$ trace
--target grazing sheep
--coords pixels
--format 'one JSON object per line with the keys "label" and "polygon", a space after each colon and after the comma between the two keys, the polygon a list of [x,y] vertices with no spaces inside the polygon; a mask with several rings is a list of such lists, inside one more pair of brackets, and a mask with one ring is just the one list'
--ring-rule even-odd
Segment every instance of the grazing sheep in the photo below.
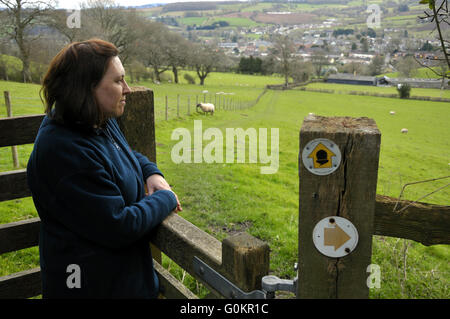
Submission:
{"label": "grazing sheep", "polygon": [[395,114],[395,111],[390,111],[390,114],[393,115]]}
{"label": "grazing sheep", "polygon": [[401,133],[408,133],[408,129],[404,128],[402,128],[401,131]]}
{"label": "grazing sheep", "polygon": [[198,108],[201,108],[202,111],[206,113],[210,112],[212,116],[213,114],[215,109],[214,104],[210,103],[198,103],[196,107],[197,113],[198,111],[199,113]]}

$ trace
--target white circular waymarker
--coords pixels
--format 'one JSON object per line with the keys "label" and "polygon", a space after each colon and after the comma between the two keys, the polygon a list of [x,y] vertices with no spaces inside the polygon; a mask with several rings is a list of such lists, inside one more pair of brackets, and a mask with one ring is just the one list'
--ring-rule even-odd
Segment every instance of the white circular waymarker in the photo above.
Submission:
{"label": "white circular waymarker", "polygon": [[302,151],[302,161],[305,167],[312,173],[316,175],[327,175],[332,173],[339,167],[341,160],[341,153],[339,147],[332,141],[328,139],[323,138],[319,138],[309,141]]}
{"label": "white circular waymarker", "polygon": [[337,258],[345,256],[352,252],[356,248],[358,241],[358,232],[355,226],[347,219],[337,216],[329,216],[319,221],[314,228],[313,233],[313,241],[315,246],[323,255],[334,258]]}

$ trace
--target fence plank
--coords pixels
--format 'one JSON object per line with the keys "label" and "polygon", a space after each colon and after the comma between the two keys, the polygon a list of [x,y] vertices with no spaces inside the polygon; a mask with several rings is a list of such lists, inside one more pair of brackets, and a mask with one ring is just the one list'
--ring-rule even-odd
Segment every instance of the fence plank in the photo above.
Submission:
{"label": "fence plank", "polygon": [[0,225],[0,254],[12,251],[20,250],[38,245],[40,227],[40,223],[41,223],[39,218],[33,218]]}
{"label": "fence plank", "polygon": [[36,137],[38,130],[43,119],[45,115],[41,114],[42,115],[36,115],[24,116],[9,118],[0,118],[0,132],[3,132],[0,135],[0,147],[17,145],[28,144],[33,143]]}
{"label": "fence plank", "polygon": [[188,289],[179,281],[167,270],[154,260],[153,262],[155,270],[158,276],[160,287],[161,293],[165,298],[170,299],[198,299],[198,297]]}
{"label": "fence plank", "polygon": [[0,172],[0,202],[2,201],[31,196],[31,193],[28,187],[26,173],[26,169],[22,169],[20,170],[10,171],[4,172]]}
{"label": "fence plank", "polygon": [[414,203],[404,200],[400,200],[397,211],[408,205],[410,206],[401,212],[394,212],[394,206],[398,200],[387,196],[377,195],[375,209],[375,221],[374,234],[379,235],[410,239],[419,242],[425,245],[446,244],[450,244],[450,206],[444,206],[422,203]]}
{"label": "fence plank", "polygon": [[0,299],[21,299],[33,297],[41,294],[42,290],[41,277],[40,268],[38,267],[32,269],[8,275],[0,278]]}
{"label": "fence plank", "polygon": [[151,238],[151,242],[170,258],[192,275],[195,276],[193,268],[192,261],[194,256],[198,257],[215,269],[219,268],[221,264],[222,246],[220,241],[200,229],[176,214],[171,214],[163,221],[161,225],[157,227]]}

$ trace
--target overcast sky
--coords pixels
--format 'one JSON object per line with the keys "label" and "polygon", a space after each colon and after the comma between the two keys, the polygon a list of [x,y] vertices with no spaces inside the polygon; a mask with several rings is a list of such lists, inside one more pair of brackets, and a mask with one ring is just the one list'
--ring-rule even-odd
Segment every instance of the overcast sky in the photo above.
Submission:
{"label": "overcast sky", "polygon": [[[117,3],[124,6],[132,6],[148,4],[155,3],[163,3],[186,2],[204,2],[213,1],[211,0],[116,0],[116,4]],[[84,2],[81,0],[59,0],[59,8],[72,9],[79,9],[79,3]],[[223,1],[234,1],[232,0],[220,0]]]}

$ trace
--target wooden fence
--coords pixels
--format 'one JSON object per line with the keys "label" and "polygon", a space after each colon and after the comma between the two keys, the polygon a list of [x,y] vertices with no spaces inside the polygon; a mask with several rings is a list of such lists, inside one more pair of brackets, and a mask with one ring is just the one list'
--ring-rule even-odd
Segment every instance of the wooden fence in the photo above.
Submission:
{"label": "wooden fence", "polygon": [[[299,259],[297,293],[297,298],[368,298],[368,293],[366,268],[371,262],[371,243],[373,234],[410,239],[426,245],[450,244],[450,207],[406,201],[375,194],[380,142],[380,134],[374,122],[369,119],[310,117],[305,119],[300,134],[300,151],[312,140],[325,138],[334,141],[342,153],[341,164],[333,174],[321,176],[309,173],[299,157]],[[177,215],[170,215],[154,232],[151,243],[194,277],[198,278],[193,269],[193,257],[197,256],[246,292],[261,288],[261,279],[269,271],[269,248],[267,244],[245,233],[219,241]],[[134,89],[127,99],[126,112],[119,123],[131,146],[156,162],[154,126],[153,93],[149,89]],[[344,217],[353,223],[358,231],[359,241],[355,249],[343,257],[335,258],[324,256],[313,245],[313,230],[318,221],[331,216]],[[38,217],[27,220],[0,225],[0,254],[37,245],[40,223]],[[32,143],[44,115],[0,119],[0,147]],[[40,269],[36,268],[0,278],[0,298],[24,298],[34,296],[41,292]],[[26,180],[26,170],[0,173],[0,201],[30,196]],[[169,298],[197,298],[187,289],[157,262],[154,262],[164,295]],[[216,297],[224,297],[205,283]],[[153,257],[160,261],[157,251]]]}
{"label": "wooden fence", "polygon": [[209,93],[205,93],[201,95],[182,95],[178,94],[174,97],[170,98],[166,95],[164,98],[164,109],[161,108],[156,116],[160,119],[164,118],[166,121],[173,118],[178,118],[186,115],[188,116],[196,112],[196,105],[201,102],[212,103],[215,105],[215,112],[220,111],[233,111],[246,109],[250,108],[256,104],[262,96],[267,92],[265,88],[258,96],[255,100],[248,100],[230,93],[219,92],[214,94]]}
{"label": "wooden fence", "polygon": [[[244,232],[227,238],[221,242],[198,228],[178,215],[172,213],[154,232],[151,240],[155,263],[155,268],[159,277],[162,293],[165,298],[198,298],[160,265],[161,258],[158,254],[160,250],[189,273],[200,281],[193,268],[193,259],[195,255],[246,292],[261,288],[261,278],[269,272],[269,246],[265,243]],[[156,162],[153,91],[143,88],[133,88],[133,92],[127,97],[127,108],[119,123],[131,147],[145,155],[151,160]],[[38,245],[40,218],[31,219],[0,225],[0,254]],[[44,114],[0,119],[0,147],[33,143]],[[41,294],[40,267],[0,277],[0,298],[28,298]],[[25,169],[0,173],[0,201],[11,200],[32,195],[28,189]],[[206,283],[202,283],[217,297],[231,298],[229,296],[222,296]]]}

